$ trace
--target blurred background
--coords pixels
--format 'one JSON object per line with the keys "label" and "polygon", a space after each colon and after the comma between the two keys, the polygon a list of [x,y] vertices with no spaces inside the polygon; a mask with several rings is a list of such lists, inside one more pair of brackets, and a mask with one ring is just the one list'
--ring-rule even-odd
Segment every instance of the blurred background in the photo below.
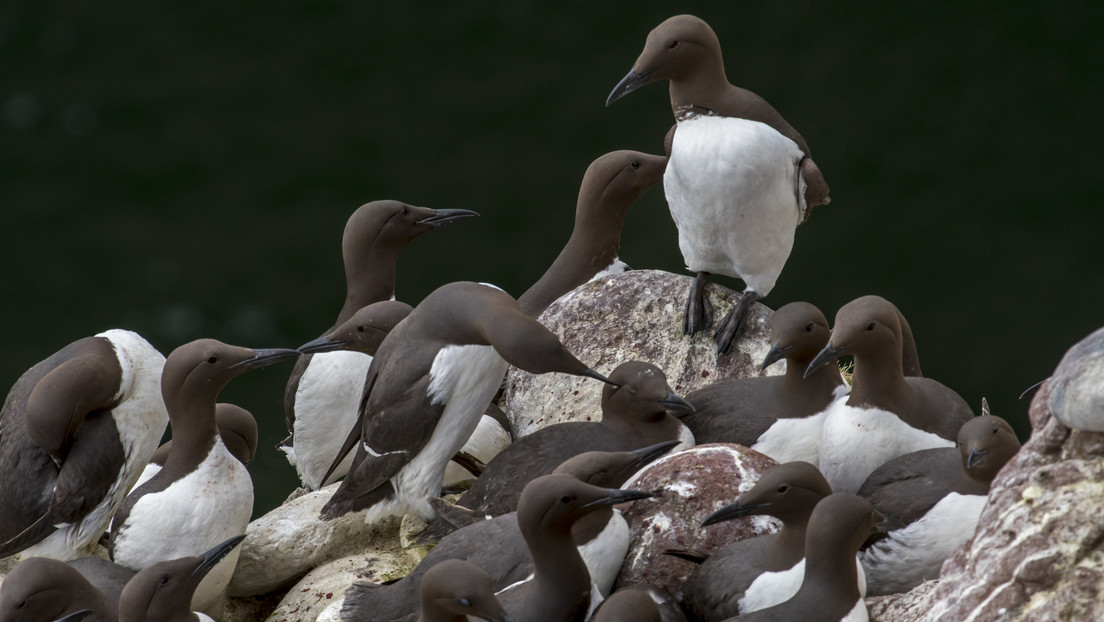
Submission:
{"label": "blurred background", "polygon": [[[0,13],[0,384],[9,388],[24,370],[75,339],[115,327],[137,330],[164,353],[201,336],[252,347],[296,347],[330,327],[345,294],[339,242],[346,218],[362,203],[386,197],[435,208],[472,208],[483,216],[414,240],[399,262],[398,298],[414,304],[443,282],[468,279],[494,282],[517,296],[541,275],[570,234],[579,181],[590,161],[608,151],[626,148],[658,153],[672,120],[665,86],[651,85],[605,108],[604,99],[637,58],[649,29],[676,12],[694,12],[712,25],[720,37],[730,81],[764,96],[804,135],[832,188],[832,200],[799,229],[793,255],[766,304],[774,308],[798,299],[813,302],[831,318],[841,304],[872,292],[894,301],[913,325],[925,374],[955,389],[978,411],[982,396],[1027,439],[1025,387],[1047,377],[1069,346],[1104,324],[1100,140],[1104,134],[1104,45],[1099,37],[1104,3],[869,3],[842,11],[830,3],[773,1],[712,3],[608,2],[400,3],[305,2],[285,3],[145,3],[110,9],[92,3],[12,1]],[[273,447],[285,434],[281,399],[290,364],[255,372],[235,380],[220,397],[250,409],[262,425],[261,451],[252,465],[259,515],[279,503],[297,485],[293,470]],[[661,189],[655,188],[632,207],[622,239],[622,259],[632,266],[685,273]]]}

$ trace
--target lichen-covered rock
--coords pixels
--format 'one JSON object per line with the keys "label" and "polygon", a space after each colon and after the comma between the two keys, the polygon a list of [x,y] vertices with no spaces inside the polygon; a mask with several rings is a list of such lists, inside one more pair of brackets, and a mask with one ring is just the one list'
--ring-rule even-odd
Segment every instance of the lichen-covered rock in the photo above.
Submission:
{"label": "lichen-covered rock", "polygon": [[1049,381],[1050,387],[1048,405],[1054,416],[1066,426],[1079,430],[1104,432],[1104,328],[1096,331],[1072,347],[1064,356]]}
{"label": "lichen-covered rock", "polygon": [[361,581],[381,582],[402,577],[412,569],[413,565],[409,557],[401,551],[367,551],[328,562],[313,570],[289,590],[287,594],[268,618],[268,622],[315,622],[324,611],[332,606],[339,610],[346,591],[354,582]]}
{"label": "lichen-covered rock", "polygon": [[[540,317],[540,321],[551,330],[578,359],[606,374],[623,362],[635,359],[652,363],[664,371],[673,389],[680,395],[725,378],[760,375],[759,366],[770,347],[768,320],[772,311],[758,302],[749,310],[744,329],[730,354],[718,356],[710,329],[689,338],[682,333],[683,308],[693,278],[652,270],[634,270],[589,282],[554,302]],[[589,379],[552,374],[535,375],[513,368],[508,371],[504,406],[516,438],[553,423],[600,420],[602,383]],[[717,322],[739,300],[739,293],[713,283],[707,289]],[[781,373],[774,365],[767,373]]]}
{"label": "lichen-covered rock", "polygon": [[365,524],[363,511],[348,514],[330,521],[322,521],[318,513],[339,486],[335,484],[290,500],[249,524],[236,570],[229,587],[230,596],[250,596],[267,593],[290,584],[314,568],[331,560],[367,550],[393,551],[401,555],[398,534],[400,517],[391,517],[374,524]]}
{"label": "lichen-covered rock", "polygon": [[[925,584],[910,593],[879,599],[871,611],[871,620],[907,622],[919,620],[1038,621],[1049,620],[1104,620],[1104,526],[1099,513],[1104,504],[1104,434],[1071,429],[1055,418],[1048,405],[1057,403],[1053,391],[1057,383],[1052,379],[1043,384],[1030,406],[1033,435],[994,480],[974,538],[945,561],[939,582]],[[1057,402],[1076,398],[1071,393]]]}
{"label": "lichen-covered rock", "polygon": [[614,587],[642,584],[652,585],[678,597],[683,584],[694,568],[692,563],[663,553],[668,549],[687,549],[709,553],[736,541],[777,530],[779,525],[772,517],[760,516],[737,519],[703,528],[700,523],[712,513],[733,501],[756,483],[765,470],[776,464],[771,458],[740,445],[726,444],[706,444],[664,457],[633,476],[622,488],[656,492],[656,497],[637,501],[622,511],[632,534],[629,550]]}

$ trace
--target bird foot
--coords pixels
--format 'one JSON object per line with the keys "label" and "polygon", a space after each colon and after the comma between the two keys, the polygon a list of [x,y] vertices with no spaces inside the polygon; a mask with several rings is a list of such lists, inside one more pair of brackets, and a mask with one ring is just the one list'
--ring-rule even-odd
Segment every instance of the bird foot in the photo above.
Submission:
{"label": "bird foot", "polygon": [[691,286],[686,305],[684,314],[683,331],[685,335],[692,336],[700,330],[708,329],[713,323],[713,308],[704,291],[709,282],[709,273],[699,272]]}
{"label": "bird foot", "polygon": [[751,306],[758,300],[759,296],[754,292],[749,290],[744,292],[738,302],[723,318],[714,334],[714,338],[719,354],[729,354],[736,339],[744,325],[747,313]]}

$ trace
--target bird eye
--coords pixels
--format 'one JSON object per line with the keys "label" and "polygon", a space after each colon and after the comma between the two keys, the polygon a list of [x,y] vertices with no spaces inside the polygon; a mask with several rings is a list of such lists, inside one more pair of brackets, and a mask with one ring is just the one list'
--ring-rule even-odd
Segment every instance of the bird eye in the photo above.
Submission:
{"label": "bird eye", "polygon": [[781,485],[777,488],[777,492],[782,493],[786,493],[788,490],[788,485],[784,484],[782,485]]}
{"label": "bird eye", "polygon": [[812,332],[814,325],[813,323],[809,323],[805,328],[805,331],[808,332]]}
{"label": "bird eye", "polygon": [[635,160],[631,162],[630,166],[635,169],[638,169],[640,166],[640,162],[636,160]]}
{"label": "bird eye", "polygon": [[471,605],[470,601],[465,598],[461,598],[457,601],[460,606],[465,607],[470,607]]}
{"label": "bird eye", "polygon": [[22,609],[26,607],[27,601],[23,599],[16,607],[16,609]]}
{"label": "bird eye", "polygon": [[673,49],[677,48],[679,44],[679,40],[671,40],[673,41],[669,41],[667,45],[668,49]]}
{"label": "bird eye", "polygon": [[357,332],[363,332],[365,331],[365,327],[362,325],[356,327]]}
{"label": "bird eye", "polygon": [[159,585],[165,585],[169,583],[169,578],[166,574],[160,578]]}
{"label": "bird eye", "polygon": [[568,504],[572,502],[573,501],[573,497],[569,496],[565,496],[561,497],[560,502],[564,504]]}
{"label": "bird eye", "polygon": [[212,356],[207,359],[208,364],[215,364],[218,360],[216,356]]}
{"label": "bird eye", "polygon": [[874,322],[870,322],[866,327],[867,332],[868,331],[873,331],[876,325],[876,323]]}
{"label": "bird eye", "polygon": [[993,430],[993,434],[996,435],[998,433],[999,429],[1000,428],[994,428]]}

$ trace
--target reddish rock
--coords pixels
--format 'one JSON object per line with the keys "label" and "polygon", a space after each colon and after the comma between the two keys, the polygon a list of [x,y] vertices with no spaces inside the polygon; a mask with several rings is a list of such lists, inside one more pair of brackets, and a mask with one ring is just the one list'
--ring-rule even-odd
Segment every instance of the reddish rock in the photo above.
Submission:
{"label": "reddish rock", "polygon": [[[681,394],[727,378],[761,375],[759,367],[770,347],[768,321],[773,312],[757,302],[749,311],[744,331],[730,354],[718,356],[710,329],[689,338],[682,334],[683,307],[693,278],[655,270],[633,270],[587,283],[554,302],[539,318],[582,361],[605,375],[625,361],[636,359],[652,363],[664,371],[674,392]],[[599,420],[602,383],[589,379],[553,374],[535,375],[513,368],[509,369],[503,407],[510,420],[516,438],[548,425],[569,421]],[[717,321],[740,299],[738,293],[714,283],[709,285],[708,293]],[[784,373],[784,366],[777,365],[767,369],[767,374]]]}
{"label": "reddish rock", "polygon": [[701,521],[751,488],[765,470],[776,464],[771,458],[740,445],[726,444],[706,444],[665,457],[641,471],[622,487],[656,492],[656,497],[635,502],[623,512],[632,534],[629,550],[614,587],[648,583],[678,597],[681,587],[695,567],[690,562],[663,553],[668,549],[683,549],[711,552],[738,540],[778,530],[776,519],[763,516],[742,518],[702,528]]}

